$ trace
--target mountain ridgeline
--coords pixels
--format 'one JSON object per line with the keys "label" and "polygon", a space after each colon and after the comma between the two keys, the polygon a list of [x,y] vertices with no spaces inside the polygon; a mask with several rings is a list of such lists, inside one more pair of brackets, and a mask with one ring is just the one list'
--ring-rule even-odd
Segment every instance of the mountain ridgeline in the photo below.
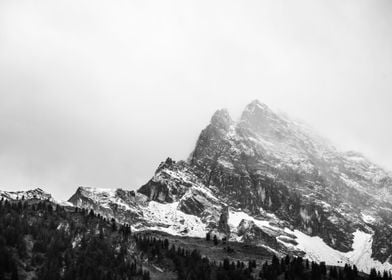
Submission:
{"label": "mountain ridgeline", "polygon": [[[276,112],[258,101],[253,101],[244,110],[239,120],[233,120],[227,110],[219,110],[212,116],[210,124],[201,132],[194,149],[187,160],[178,162],[169,158],[160,164],[153,177],[136,191],[79,187],[74,195],[68,201],[68,206],[92,210],[108,220],[114,218],[117,222],[130,224],[134,232],[153,231],[168,235],[175,239],[188,238],[205,238],[206,234],[225,241],[261,249],[273,256],[283,257],[287,254],[333,266],[354,265],[360,271],[369,273],[373,267],[380,271],[391,270],[392,247],[390,240],[392,233],[392,175],[356,152],[341,152],[328,141],[318,135],[305,125]],[[5,199],[15,199],[23,194],[0,192]]]}

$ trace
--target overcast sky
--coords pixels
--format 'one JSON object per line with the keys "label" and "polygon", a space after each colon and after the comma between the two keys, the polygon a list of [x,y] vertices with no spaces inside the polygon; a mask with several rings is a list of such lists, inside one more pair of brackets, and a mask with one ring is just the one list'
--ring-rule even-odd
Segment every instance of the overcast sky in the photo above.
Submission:
{"label": "overcast sky", "polygon": [[170,156],[177,160],[186,159],[192,150],[198,136],[216,109],[227,107],[236,118],[246,104],[256,99],[307,122],[344,149],[358,150],[388,169],[392,170],[392,0],[263,1],[259,0],[192,1],[100,0],[38,0],[24,1],[0,0],[0,189],[12,190],[42,187],[59,199],[68,199],[79,185],[135,189],[148,180],[160,162]]}

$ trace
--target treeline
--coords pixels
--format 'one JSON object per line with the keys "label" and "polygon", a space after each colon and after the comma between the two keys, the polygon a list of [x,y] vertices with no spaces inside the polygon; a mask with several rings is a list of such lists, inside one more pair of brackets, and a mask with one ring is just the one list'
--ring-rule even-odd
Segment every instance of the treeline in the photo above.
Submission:
{"label": "treeline", "polygon": [[252,275],[252,271],[255,266],[255,262],[251,261],[247,265],[242,262],[230,262],[228,258],[223,261],[218,263],[211,261],[206,257],[202,257],[197,250],[190,251],[178,246],[170,245],[167,239],[162,240],[151,236],[141,235],[136,235],[135,238],[137,246],[140,250],[144,252],[151,261],[161,262],[165,260],[171,260],[175,270],[178,274],[178,279],[197,280],[246,280],[255,279]]}
{"label": "treeline", "polygon": [[[284,280],[297,280],[301,279],[308,280],[392,280],[392,276],[391,272],[384,271],[382,274],[374,269],[372,269],[369,275],[359,272],[357,267],[346,264],[344,267],[328,266],[324,262],[318,263],[310,261],[301,257],[286,256],[280,259],[274,255],[271,261],[267,261],[258,267],[256,260],[250,260],[245,263],[240,261],[230,261],[227,257],[221,262],[210,261],[207,257],[202,257],[199,252],[195,250],[191,251],[183,248],[170,245],[167,239],[162,240],[153,236],[137,235],[135,237],[138,248],[142,251],[146,253],[149,260],[160,262],[167,259],[172,260],[179,279],[222,280],[241,279]],[[216,237],[210,238],[207,235],[206,240],[213,242],[215,246],[220,242]],[[227,240],[222,240],[224,245]]]}
{"label": "treeline", "polygon": [[129,251],[130,242],[129,238],[131,233],[129,225],[118,225],[114,221],[108,221],[93,212],[76,208],[74,212],[66,212],[63,207],[55,205],[49,202],[41,201],[36,203],[21,200],[16,202],[1,200],[0,208],[0,280],[10,279],[14,280],[25,279],[29,275],[38,280],[68,279],[115,280],[141,279],[146,280],[150,279],[148,272],[144,272],[141,267],[132,256]]}
{"label": "treeline", "polygon": [[287,256],[280,259],[273,255],[272,261],[264,263],[259,273],[260,279],[273,280],[279,279],[292,280],[298,279],[315,280],[327,280],[331,279],[338,280],[355,280],[359,279],[368,280],[392,280],[392,276],[391,272],[384,271],[382,275],[373,268],[369,275],[359,272],[357,267],[354,265],[352,266],[347,264],[343,267],[331,266],[326,266],[325,262],[318,263],[309,261],[308,259],[305,260],[300,257],[291,257]]}
{"label": "treeline", "polygon": [[325,262],[318,263],[314,262],[310,262],[300,257],[291,257],[287,256],[280,259],[273,255],[272,261],[269,263],[267,262],[263,264],[259,275],[261,279],[273,280],[284,277],[284,279],[289,280],[300,279],[317,280],[326,279],[347,280],[366,279],[364,275],[360,276],[355,265],[352,267],[346,264],[344,268],[333,266],[327,267]]}

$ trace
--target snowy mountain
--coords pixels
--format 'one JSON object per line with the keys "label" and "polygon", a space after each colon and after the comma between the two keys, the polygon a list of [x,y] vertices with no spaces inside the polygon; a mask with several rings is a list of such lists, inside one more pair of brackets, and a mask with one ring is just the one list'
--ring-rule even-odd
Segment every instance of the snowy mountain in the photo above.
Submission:
{"label": "snowy mountain", "polygon": [[392,234],[392,175],[358,153],[340,151],[305,125],[277,113],[258,101],[253,101],[244,110],[239,120],[233,120],[227,110],[219,110],[212,116],[210,124],[201,132],[195,147],[188,160],[176,162],[169,158],[160,164],[152,179],[135,191],[79,187],[69,201],[74,206],[92,209],[103,216],[131,224],[134,230],[156,230],[176,236],[187,236],[204,238],[207,232],[236,241],[262,247],[275,254],[294,254],[333,265],[356,264],[359,269],[368,272],[372,268],[392,270],[391,258],[392,248],[389,238]]}
{"label": "snowy mountain", "polygon": [[391,210],[392,178],[389,173],[356,152],[341,152],[325,139],[319,136],[306,126],[277,113],[258,101],[254,101],[247,106],[238,121],[233,121],[227,110],[218,110],[213,116],[209,125],[201,132],[195,148],[188,160],[178,162],[168,159],[160,165],[152,179],[135,192],[110,191],[82,188],[69,200],[77,206],[89,207],[122,220],[133,220],[135,229],[153,229],[176,235],[204,237],[206,232],[212,232],[218,236],[267,248],[272,252],[302,254],[311,259],[338,265],[346,262],[355,264],[366,272],[372,267],[391,269],[390,259],[392,248],[387,237],[392,234],[391,223],[392,219]]}
{"label": "snowy mountain", "polygon": [[36,189],[24,191],[8,191],[10,192],[0,190],[0,197],[1,199],[14,200],[30,199],[47,200],[54,202],[54,200],[51,195],[51,194],[47,193],[40,188],[36,188]]}
{"label": "snowy mountain", "polygon": [[310,236],[318,236],[331,248],[346,253],[352,250],[355,239],[354,235],[358,230],[373,235],[372,256],[382,262],[387,261],[391,254],[391,249],[384,237],[391,234],[391,197],[392,183],[390,174],[357,153],[351,152],[347,153],[338,151],[333,145],[302,124],[290,120],[285,116],[275,113],[264,104],[254,101],[246,107],[239,121],[234,122],[226,110],[218,110],[212,118],[210,125],[203,130],[189,161],[205,185],[213,186],[223,201],[256,217],[266,212],[275,214],[281,221],[288,222],[290,226]]}

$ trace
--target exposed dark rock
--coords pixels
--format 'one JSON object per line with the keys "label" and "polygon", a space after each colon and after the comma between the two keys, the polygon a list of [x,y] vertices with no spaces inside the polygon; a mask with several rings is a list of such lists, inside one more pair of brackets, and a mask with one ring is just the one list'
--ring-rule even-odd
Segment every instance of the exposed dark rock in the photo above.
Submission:
{"label": "exposed dark rock", "polygon": [[253,221],[242,220],[237,230],[239,236],[243,238],[241,239],[245,242],[251,243],[262,244],[267,245],[272,248],[276,248],[279,247],[277,241],[275,237],[270,235],[261,228],[256,225]]}
{"label": "exposed dark rock", "polygon": [[150,180],[147,184],[142,186],[138,191],[140,193],[145,195],[151,200],[162,202],[166,202],[170,203],[173,202],[173,198],[169,196],[169,189],[167,185],[165,183],[161,182],[156,182],[152,180]]}
{"label": "exposed dark rock", "polygon": [[222,209],[219,221],[218,228],[219,231],[224,233],[226,236],[230,236],[230,228],[228,224],[229,212],[228,208],[227,206],[223,206]]}

